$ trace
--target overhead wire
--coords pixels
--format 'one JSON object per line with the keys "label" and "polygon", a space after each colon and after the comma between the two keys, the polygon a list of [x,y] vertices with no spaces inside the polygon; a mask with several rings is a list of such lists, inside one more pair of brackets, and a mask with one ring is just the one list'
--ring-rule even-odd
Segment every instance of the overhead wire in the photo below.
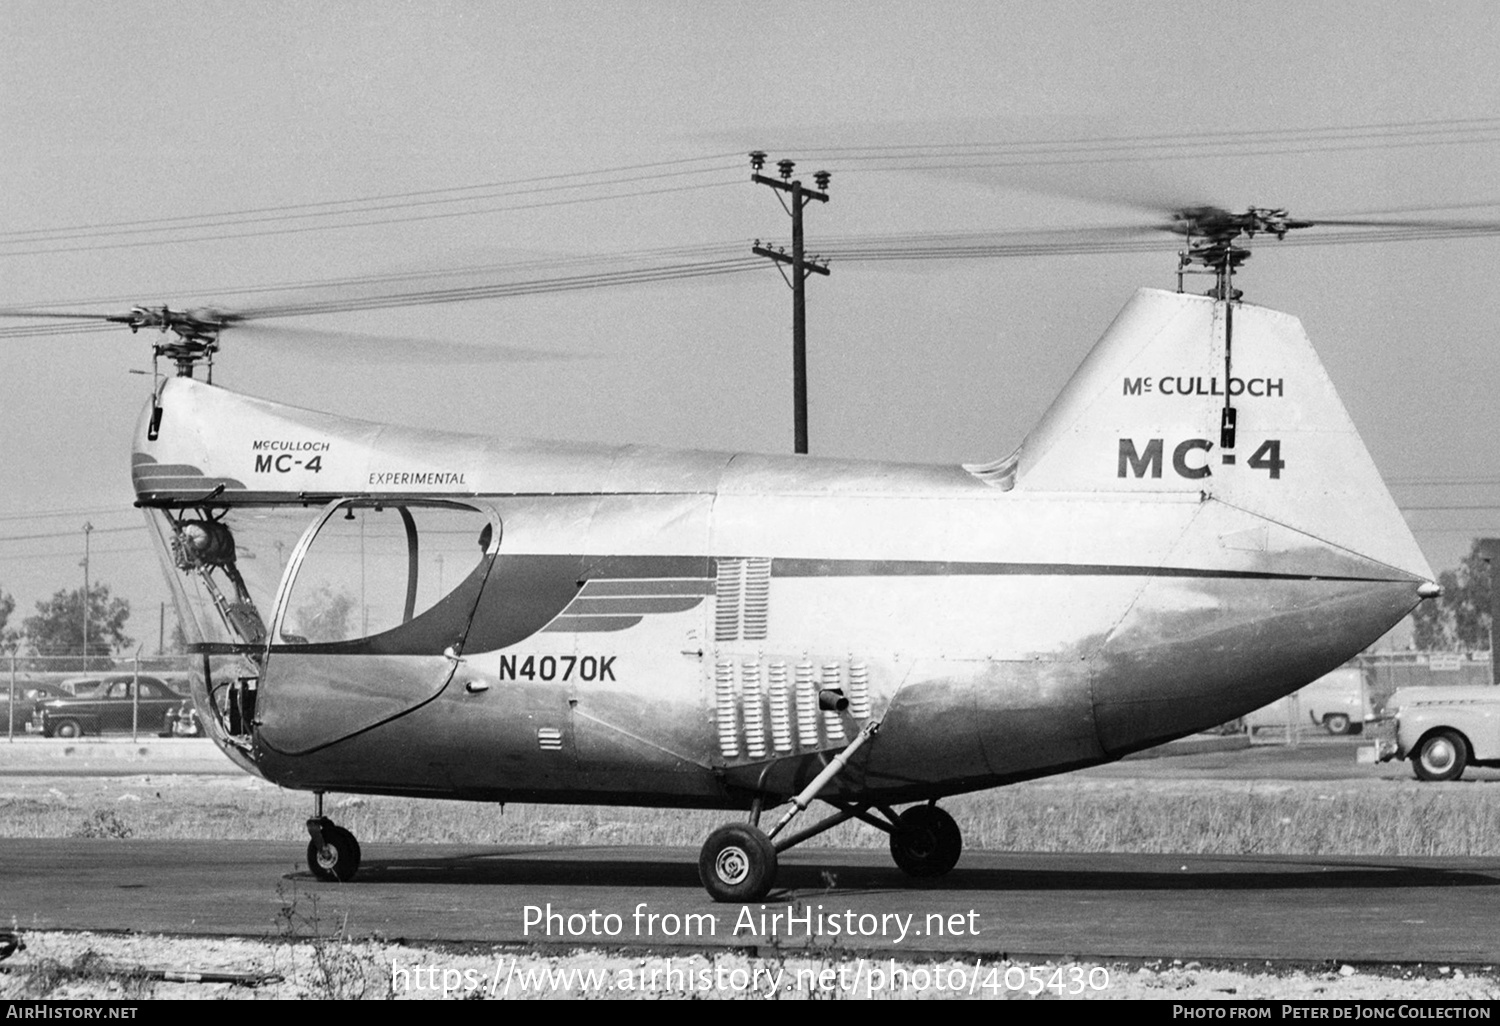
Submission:
{"label": "overhead wire", "polygon": [[[366,218],[366,214],[439,205],[470,204],[496,198],[557,191],[612,188],[642,181],[727,172],[731,166],[722,163],[738,153],[721,153],[578,172],[567,172],[469,185],[163,217],[0,231],[0,255],[29,255],[244,238],[403,223],[626,198],[660,190],[638,190],[541,202],[427,212],[404,217]],[[1500,118],[1480,117],[1293,129],[1219,130],[1189,134],[1147,134],[1104,137],[815,148],[805,159],[832,157],[842,162],[869,165],[856,171],[941,170],[1175,159],[1184,156],[1292,154],[1338,150],[1500,142]],[[328,222],[254,231],[202,235],[204,229],[312,219]],[[163,236],[64,247],[54,243],[142,234]],[[738,174],[733,180],[682,187],[687,189],[725,187],[744,180]],[[931,161],[957,159],[966,163],[935,164]]]}
{"label": "overhead wire", "polygon": [[[354,289],[379,285],[397,286],[395,291],[294,300],[247,310],[247,318],[288,317],[453,303],[663,282],[741,273],[768,266],[740,243],[718,243],[635,250],[612,254],[568,255],[466,268],[334,279],[324,282],[258,286],[240,292],[260,294],[329,288]],[[1182,238],[1138,225],[1029,230],[900,233],[866,236],[832,236],[819,240],[810,257],[847,263],[1006,258],[1155,252],[1182,246]],[[1294,234],[1276,243],[1295,246],[1322,246],[1492,237],[1500,235],[1500,221],[1441,224],[1419,223]],[[112,330],[116,325],[102,321],[62,323],[0,325],[0,339]],[[499,272],[526,273],[530,276],[427,289],[398,287],[426,281],[450,282],[456,277]],[[570,274],[545,274],[550,270],[582,269],[590,266],[602,269]],[[1252,248],[1272,240],[1263,238],[1245,243]]]}
{"label": "overhead wire", "polygon": [[[195,230],[210,228],[269,223],[318,217],[331,217],[454,203],[619,184],[633,184],[644,180],[722,172],[721,168],[708,168],[640,176],[626,180],[597,183],[573,183],[509,190],[475,196],[439,198],[363,205],[353,210],[331,210],[312,212],[267,213],[254,216],[236,216],[218,220],[194,220],[189,223],[167,226],[146,224],[136,227],[114,229],[101,233],[109,235],[132,235],[157,233],[185,228]],[[102,232],[95,230],[31,229],[31,237],[18,240],[26,242],[45,241],[50,242],[95,237]],[[582,197],[564,202],[588,202],[644,194],[637,192],[596,197]],[[491,211],[483,209],[456,211],[441,216],[460,216]],[[350,223],[354,225],[392,223],[384,221]],[[5,233],[0,233],[0,244],[6,244]]]}
{"label": "overhead wire", "polygon": [[58,509],[45,509],[22,513],[0,514],[0,522],[7,521],[41,519],[54,519],[70,516],[97,516],[127,514],[139,514],[137,509],[127,506],[101,506]]}
{"label": "overhead wire", "polygon": [[[208,212],[200,214],[63,226],[58,228],[0,231],[0,239],[49,233],[55,231],[97,230],[148,225],[169,225],[209,218],[221,218],[298,211],[310,211],[324,208],[407,199],[420,199],[465,192],[480,192],[516,186],[617,174],[663,167],[740,157],[739,151],[688,158],[624,165],[616,167],[501,180],[495,182],[388,193],[342,199]],[[698,172],[674,172],[657,175],[633,176],[629,181]],[[571,188],[608,183],[575,183]]]}
{"label": "overhead wire", "polygon": [[[378,226],[447,219],[510,211],[602,202],[656,194],[659,190],[647,189],[590,197],[585,197],[466,210],[437,212],[408,216],[342,222],[335,224],[302,226],[201,236],[187,236],[171,235],[166,238],[85,245],[23,249],[0,250],[0,257],[93,251],[149,246],[291,235],[337,229]],[[742,184],[741,178],[728,181],[679,186],[675,191],[693,191]]]}

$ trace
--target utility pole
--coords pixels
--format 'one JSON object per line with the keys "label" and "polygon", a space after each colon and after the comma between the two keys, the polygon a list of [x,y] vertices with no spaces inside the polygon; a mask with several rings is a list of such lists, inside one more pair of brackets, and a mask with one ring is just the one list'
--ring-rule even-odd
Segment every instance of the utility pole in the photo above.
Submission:
{"label": "utility pole", "polygon": [[[817,189],[808,189],[798,180],[791,180],[795,162],[786,158],[777,163],[780,180],[759,174],[768,155],[758,150],[750,153],[753,182],[769,186],[778,191],[778,198],[792,218],[792,253],[763,246],[756,240],[751,252],[774,260],[793,291],[793,373],[795,452],[802,455],[808,453],[807,370],[804,285],[807,274],[816,273],[826,276],[830,273],[826,262],[820,265],[816,256],[810,263],[804,257],[803,208],[812,200],[828,202],[827,190],[831,176],[830,172],[820,170],[813,175]],[[790,195],[790,204],[782,197],[781,192]],[[790,276],[780,265],[790,265]]]}
{"label": "utility pole", "polygon": [[1500,658],[1497,654],[1496,646],[1500,641],[1500,539],[1493,538],[1476,539],[1476,548],[1482,558],[1488,565],[1489,574],[1491,622],[1490,629],[1491,684],[1500,686]]}
{"label": "utility pole", "polygon": [[82,599],[82,627],[84,666],[85,672],[89,665],[88,642],[89,638],[89,615],[90,581],[89,569],[90,553],[90,537],[93,527],[90,522],[86,522],[83,529],[85,536],[85,554],[82,564],[84,572],[84,583]]}

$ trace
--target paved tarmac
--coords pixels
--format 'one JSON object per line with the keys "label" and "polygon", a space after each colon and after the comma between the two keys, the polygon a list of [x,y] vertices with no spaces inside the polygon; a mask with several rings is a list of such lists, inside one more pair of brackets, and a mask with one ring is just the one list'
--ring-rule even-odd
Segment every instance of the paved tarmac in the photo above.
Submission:
{"label": "paved tarmac", "polygon": [[[778,890],[761,907],[713,905],[697,882],[695,849],[478,847],[462,845],[366,845],[360,878],[348,885],[319,883],[305,871],[305,845],[273,842],[0,839],[0,921],[27,928],[268,937],[336,931],[427,941],[651,947],[806,945],[894,955],[930,952],[1022,956],[1297,962],[1500,964],[1500,859],[1245,857],[967,852],[956,871],[940,881],[918,885],[896,870],[883,852],[800,848],[784,855]],[[1170,758],[1136,759],[1083,771],[1084,776],[1182,779],[1411,780],[1409,764],[1358,764],[1359,739],[1308,736],[1293,748],[1275,744],[1200,750]],[[28,739],[0,746],[0,774],[90,775],[239,772],[205,740],[71,741]],[[1500,788],[1500,770],[1469,770],[1463,783],[1421,786]]]}
{"label": "paved tarmac", "polygon": [[1042,957],[1490,965],[1500,962],[1500,860],[972,853],[944,880],[917,886],[878,852],[801,848],[786,855],[776,891],[760,905],[715,905],[695,878],[696,850],[684,848],[536,848],[447,845],[367,845],[359,879],[347,884],[319,883],[306,872],[303,847],[279,842],[0,840],[5,876],[0,918],[26,928],[267,937],[321,933],[466,943],[534,943],[632,948],[808,946],[893,956],[935,953]]}

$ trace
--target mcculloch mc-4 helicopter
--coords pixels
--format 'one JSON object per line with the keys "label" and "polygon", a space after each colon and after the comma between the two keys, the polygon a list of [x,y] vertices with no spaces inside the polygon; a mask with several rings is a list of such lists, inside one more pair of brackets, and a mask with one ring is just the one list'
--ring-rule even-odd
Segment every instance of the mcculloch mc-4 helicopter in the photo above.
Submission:
{"label": "mcculloch mc-4 helicopter", "polygon": [[[505,440],[347,419],[238,394],[210,383],[219,336],[245,319],[235,312],[144,307],[98,318],[158,331],[155,349],[177,372],[159,376],[137,427],[130,473],[198,664],[191,691],[210,736],[244,770],[316,796],[306,859],[318,878],[350,881],[361,865],[359,841],[323,813],[327,792],[719,809],[740,815],[708,835],[698,861],[703,886],[716,901],[758,901],[775,885],[779,854],[851,818],[888,832],[894,862],[913,877],[942,876],[959,861],[963,839],[941,798],[1105,762],[1226,721],[1298,689],[1375,641],[1436,590],[1431,572],[1295,316],[1244,303],[1233,283],[1247,236],[1306,227],[1279,210],[1180,210],[1175,230],[1188,237],[1179,271],[1213,276],[1208,295],[1144,289],[1132,297],[1019,448],[991,464],[949,466]],[[796,824],[815,800],[830,807],[815,823]]]}

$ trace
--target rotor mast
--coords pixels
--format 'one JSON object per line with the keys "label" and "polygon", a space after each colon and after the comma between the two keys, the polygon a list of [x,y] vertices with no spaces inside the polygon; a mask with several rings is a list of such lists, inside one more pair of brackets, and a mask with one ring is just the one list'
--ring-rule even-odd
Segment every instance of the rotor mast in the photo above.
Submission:
{"label": "rotor mast", "polygon": [[128,325],[134,334],[142,328],[157,328],[164,337],[170,331],[176,338],[153,343],[153,356],[157,358],[165,356],[175,364],[178,377],[194,377],[194,367],[201,362],[207,364],[207,382],[212,383],[213,358],[219,347],[219,336],[222,328],[232,321],[229,317],[214,310],[176,311],[164,305],[159,307],[136,306],[126,314],[105,318]]}
{"label": "rotor mast", "polygon": [[1259,233],[1268,233],[1281,240],[1289,230],[1312,226],[1314,222],[1292,220],[1285,209],[1251,207],[1239,215],[1217,207],[1198,207],[1176,211],[1173,229],[1185,235],[1186,248],[1179,252],[1178,292],[1183,292],[1185,276],[1191,274],[1213,274],[1214,286],[1205,294],[1223,304],[1224,404],[1221,413],[1219,444],[1228,461],[1237,441],[1237,411],[1231,398],[1234,305],[1244,294],[1233,285],[1234,272],[1251,256],[1251,249],[1234,244],[1242,236],[1249,240]]}
{"label": "rotor mast", "polygon": [[1215,207],[1184,208],[1176,212],[1174,229],[1185,236],[1186,248],[1179,252],[1178,291],[1185,292],[1184,277],[1190,274],[1214,275],[1214,287],[1205,294],[1224,302],[1239,301],[1244,294],[1233,286],[1234,273],[1251,255],[1251,249],[1234,244],[1242,236],[1249,240],[1259,233],[1271,234],[1281,240],[1289,230],[1313,226],[1314,222],[1291,219],[1285,209],[1251,207],[1240,215]]}

